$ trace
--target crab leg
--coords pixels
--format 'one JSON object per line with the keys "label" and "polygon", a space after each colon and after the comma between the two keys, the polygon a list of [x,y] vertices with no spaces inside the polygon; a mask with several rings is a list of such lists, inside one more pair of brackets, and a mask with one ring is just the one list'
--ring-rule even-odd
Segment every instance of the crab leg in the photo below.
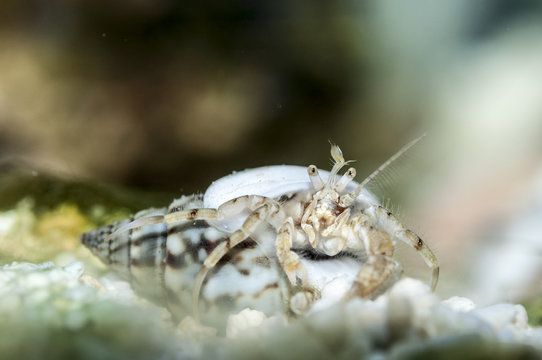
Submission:
{"label": "crab leg", "polygon": [[306,270],[301,263],[297,254],[291,250],[292,245],[296,234],[292,218],[290,216],[282,225],[279,230],[275,244],[276,253],[280,263],[289,280],[292,285],[296,286],[296,274],[300,274],[301,279],[304,286],[307,280],[307,274]]}
{"label": "crab leg", "polygon": [[393,215],[393,214],[381,206],[377,205],[369,207],[369,208],[364,212],[372,218],[374,222],[384,229],[395,238],[399,239],[420,253],[428,267],[432,270],[431,277],[431,290],[434,291],[438,282],[439,272],[439,267],[437,258],[431,250],[420,237],[410,230],[404,227]]}
{"label": "crab leg", "polygon": [[355,217],[351,220],[351,225],[363,234],[364,245],[367,255],[367,260],[358,273],[350,290],[345,297],[347,300],[353,297],[365,297],[374,294],[391,276],[399,267],[393,256],[395,247],[389,234],[375,225],[368,215],[362,214]]}
{"label": "crab leg", "polygon": [[216,209],[208,208],[201,208],[176,211],[162,216],[152,216],[140,218],[122,226],[105,238],[103,242],[107,242],[122,233],[126,231],[148,225],[163,223],[164,222],[170,225],[187,221],[202,220],[220,220],[236,216],[246,209],[252,210],[263,204],[267,199],[266,197],[257,195],[245,195],[226,202]]}
{"label": "crab leg", "polygon": [[[208,255],[196,277],[192,294],[192,303],[194,316],[198,321],[199,317],[198,306],[199,294],[204,281],[207,274],[220,260],[231,249],[248,238],[254,233],[260,224],[280,211],[280,207],[273,199],[260,197],[264,199],[264,203],[253,211],[245,220],[242,226],[222,242]],[[230,202],[224,204],[232,203]],[[221,206],[219,210],[223,207]]]}
{"label": "crab leg", "polygon": [[364,264],[357,275],[352,286],[352,287],[345,297],[347,300],[355,296],[362,297],[366,297],[372,294],[377,290],[388,280],[398,267],[398,263],[391,257],[383,255],[373,255],[368,257],[367,261]]}

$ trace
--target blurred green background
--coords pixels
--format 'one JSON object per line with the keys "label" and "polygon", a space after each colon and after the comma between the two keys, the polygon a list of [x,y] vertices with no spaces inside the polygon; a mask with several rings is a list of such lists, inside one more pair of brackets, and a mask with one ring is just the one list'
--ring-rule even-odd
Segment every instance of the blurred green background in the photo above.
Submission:
{"label": "blurred green background", "polygon": [[[542,3],[535,1],[394,1],[390,0],[346,1],[223,1],[121,0],[114,2],[79,0],[3,0],[0,4],[0,166],[18,165],[36,174],[53,174],[67,180],[114,183],[134,188],[178,194],[204,191],[210,182],[234,170],[273,164],[314,164],[329,168],[329,139],[341,146],[347,159],[356,159],[359,181],[407,142],[426,132],[427,136],[394,173],[391,187],[383,192],[399,205],[408,224],[431,244],[442,263],[442,279],[439,291],[446,296],[461,290],[485,302],[484,296],[507,300],[534,296],[542,291],[542,189]],[[412,262],[427,274],[422,262],[414,255]]]}

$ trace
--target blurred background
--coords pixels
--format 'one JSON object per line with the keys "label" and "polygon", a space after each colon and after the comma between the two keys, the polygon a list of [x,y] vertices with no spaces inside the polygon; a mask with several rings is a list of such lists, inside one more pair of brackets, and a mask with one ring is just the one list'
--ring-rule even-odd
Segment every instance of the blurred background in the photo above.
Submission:
{"label": "blurred background", "polygon": [[[113,3],[83,0],[3,0],[0,4],[0,164],[22,164],[35,174],[48,173],[67,179],[123,185],[132,188],[167,191],[175,196],[205,190],[211,181],[235,170],[273,164],[312,164],[329,168],[329,140],[340,145],[347,159],[356,159],[359,181],[409,141],[425,133],[426,137],[401,162],[382,192],[400,210],[406,223],[428,241],[441,261],[440,295],[468,295],[481,303],[506,300],[514,301],[540,295],[542,284],[542,3],[532,0],[428,1],[369,0],[365,1],[224,1],[180,2],[168,0],[120,0]],[[405,248],[406,263],[428,279],[428,272],[420,258]]]}

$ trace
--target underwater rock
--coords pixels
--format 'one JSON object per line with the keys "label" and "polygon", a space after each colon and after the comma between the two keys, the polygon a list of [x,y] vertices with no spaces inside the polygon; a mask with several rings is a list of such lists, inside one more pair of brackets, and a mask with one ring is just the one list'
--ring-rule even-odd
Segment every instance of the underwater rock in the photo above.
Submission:
{"label": "underwater rock", "polygon": [[[40,264],[14,263],[0,267],[0,345],[0,353],[3,359],[42,359],[47,358],[96,359],[139,359],[158,358],[171,359],[180,358],[181,348],[185,343],[182,338],[175,336],[175,329],[168,325],[166,310],[154,307],[129,294],[129,288],[117,287],[118,291],[112,291],[114,287],[104,288],[92,286],[92,279],[83,273],[84,267],[82,263],[77,262],[65,267],[56,266],[51,262]],[[184,347],[181,353],[188,354],[189,345]],[[119,296],[121,289],[126,295]]]}
{"label": "underwater rock", "polygon": [[[354,299],[288,322],[286,317],[278,316],[269,317],[258,311],[247,309],[230,316],[226,337],[219,336],[186,317],[178,327],[173,323],[167,311],[137,297],[126,282],[107,276],[95,279],[86,274],[82,263],[76,262],[62,268],[50,262],[44,264],[14,263],[0,267],[0,329],[3,334],[0,343],[0,352],[10,358],[41,358],[48,357],[137,359],[150,358],[173,359],[202,358],[245,359],[259,357],[268,359],[299,358],[358,358],[366,356],[378,358],[408,359],[423,356],[448,359],[454,356],[471,356],[501,358],[516,357],[538,359],[542,348],[542,328],[534,328],[528,325],[525,309],[520,305],[503,303],[478,308],[470,299],[455,297],[441,302],[422,281],[406,278],[399,281],[387,292],[375,300]],[[30,340],[33,346],[25,346]]]}

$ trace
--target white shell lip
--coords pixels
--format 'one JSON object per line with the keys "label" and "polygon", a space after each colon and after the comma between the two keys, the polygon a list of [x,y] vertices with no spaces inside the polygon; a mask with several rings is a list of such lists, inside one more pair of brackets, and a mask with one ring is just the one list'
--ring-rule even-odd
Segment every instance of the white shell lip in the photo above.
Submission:
{"label": "white shell lip", "polygon": [[[206,191],[204,195],[204,207],[209,208],[217,208],[222,204],[232,199],[245,195],[257,195],[275,198],[281,195],[293,192],[313,189],[307,171],[307,167],[291,165],[276,165],[256,168],[232,173],[213,182]],[[364,188],[357,199],[363,203],[370,204],[380,204],[375,195]],[[320,175],[325,183],[329,177],[330,173],[324,170],[319,170]],[[352,191],[359,183],[353,181],[347,186],[346,191]]]}

